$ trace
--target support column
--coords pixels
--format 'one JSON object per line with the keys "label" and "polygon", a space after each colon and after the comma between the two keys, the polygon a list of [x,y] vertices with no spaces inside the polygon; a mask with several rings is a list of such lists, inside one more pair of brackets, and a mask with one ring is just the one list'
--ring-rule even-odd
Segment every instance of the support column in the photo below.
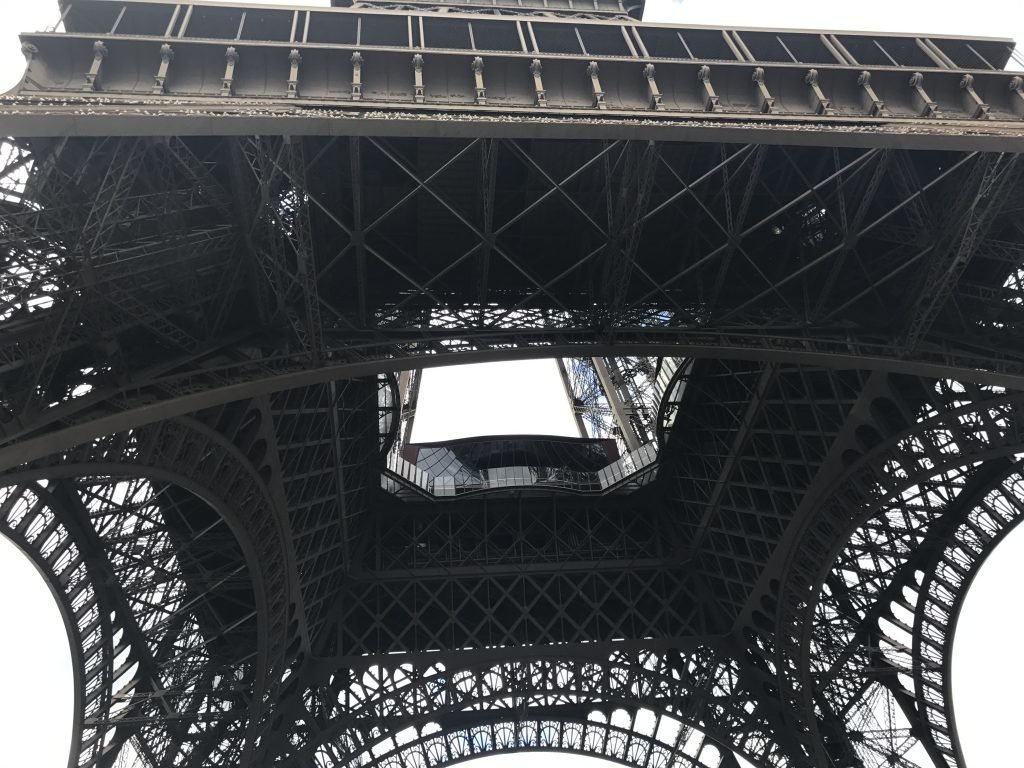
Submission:
{"label": "support column", "polygon": [[542,79],[542,62],[538,59],[532,59],[530,66],[530,71],[533,77],[535,93],[535,106],[542,107],[547,107],[546,92]]}
{"label": "support column", "polygon": [[1017,115],[1024,118],[1024,79],[1020,76],[1015,76],[1011,78],[1008,88],[1011,92],[1012,106]]}
{"label": "support column", "polygon": [[707,65],[702,65],[698,70],[697,76],[702,85],[702,93],[705,112],[720,112],[724,111],[720,104],[720,100],[712,85],[711,78],[711,68]]}
{"label": "support column", "polygon": [[93,46],[93,60],[90,68],[86,75],[86,82],[82,89],[85,91],[94,91],[98,89],[102,65],[104,60],[108,54],[108,49],[102,41],[96,41]]}
{"label": "support column", "polygon": [[760,99],[760,112],[763,114],[772,114],[776,112],[775,105],[775,99],[771,95],[767,87],[765,80],[765,70],[761,67],[756,67],[752,74],[752,81],[755,85],[755,96]]}
{"label": "support column", "polygon": [[34,58],[39,52],[38,47],[30,43],[24,42],[21,47],[21,51],[26,60],[26,70],[23,81],[27,82],[31,75],[32,65]]}
{"label": "support column", "polygon": [[299,69],[302,59],[300,52],[296,49],[292,49],[289,54],[288,58],[290,63],[290,71],[288,83],[287,98],[297,98],[299,94]]}
{"label": "support column", "polygon": [[599,109],[608,109],[604,99],[605,95],[599,79],[599,67],[597,61],[591,61],[587,66],[587,73],[590,79],[593,96],[593,106]]}
{"label": "support column", "polygon": [[965,112],[966,112],[976,119],[990,119],[989,107],[979,96],[974,87],[974,76],[968,73],[963,75],[960,86],[964,93],[963,103]]}
{"label": "support column", "polygon": [[857,82],[862,90],[862,102],[867,113],[873,117],[888,117],[889,113],[885,106],[884,101],[879,98],[871,85],[871,73],[865,70],[860,73]]}
{"label": "support column", "polygon": [[486,105],[486,91],[483,78],[484,62],[482,58],[478,56],[473,59],[471,63],[471,68],[474,74],[475,87],[476,93],[476,105]]}
{"label": "support column", "polygon": [[235,47],[229,46],[225,52],[226,65],[221,90],[221,96],[228,97],[233,95],[233,82],[239,55]]}
{"label": "support column", "polygon": [[160,63],[159,68],[154,80],[154,85],[152,89],[152,94],[164,94],[166,82],[170,64],[173,60],[174,56],[174,52],[171,45],[164,43],[160,49]]}
{"label": "support column", "polygon": [[402,405],[407,406],[402,413],[404,424],[400,426],[401,432],[401,445],[410,444],[415,421],[419,391],[423,372],[421,368],[414,371],[403,371],[399,381],[400,397]]}
{"label": "support column", "polygon": [[425,100],[424,94],[423,73],[424,60],[422,55],[418,53],[413,56],[412,61],[414,76],[414,101],[418,104],[423,104]]}
{"label": "support column", "polygon": [[323,331],[318,290],[318,278],[309,209],[308,195],[304,195],[308,188],[305,157],[302,137],[293,136],[286,139],[284,154],[287,163],[286,172],[296,193],[293,240],[293,247],[295,252],[298,283],[302,291],[304,307],[303,344],[313,366],[318,365],[324,356]]}
{"label": "support column", "polygon": [[619,428],[620,432],[628,450],[632,452],[639,448],[641,444],[633,428],[625,405],[620,396],[618,387],[615,383],[613,376],[604,359],[600,357],[595,357],[591,359],[615,421]]}
{"label": "support column", "polygon": [[647,82],[649,102],[649,108],[659,112],[665,109],[662,95],[656,83],[655,76],[655,68],[653,64],[648,63],[643,68],[643,74]]}
{"label": "support column", "polygon": [[928,95],[923,86],[924,76],[919,72],[914,72],[909,80],[909,84],[912,90],[912,100],[921,117],[940,117],[941,115],[938,105]]}
{"label": "support column", "polygon": [[815,69],[810,69],[805,77],[805,81],[809,87],[810,91],[810,105],[815,114],[820,115],[834,115],[835,111],[831,108],[829,99],[825,96],[818,83],[818,71]]}
{"label": "support column", "polygon": [[571,411],[579,433],[579,437],[584,438],[588,437],[586,426],[582,413],[577,409],[576,404],[575,396],[573,392],[567,369],[563,358],[556,358],[556,362],[558,369]]}
{"label": "support column", "polygon": [[352,101],[360,101],[362,93],[362,82],[361,73],[363,62],[363,55],[358,51],[354,51],[351,56],[352,71],[351,94]]}

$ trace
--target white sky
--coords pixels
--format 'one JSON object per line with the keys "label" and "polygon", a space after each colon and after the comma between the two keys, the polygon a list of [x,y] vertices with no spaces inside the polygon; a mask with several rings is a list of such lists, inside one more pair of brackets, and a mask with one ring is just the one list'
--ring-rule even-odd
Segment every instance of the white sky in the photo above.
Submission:
{"label": "white sky", "polygon": [[[55,604],[33,565],[0,535],[0,751],[2,766],[66,767],[72,715],[71,668],[65,633]],[[954,651],[954,697],[961,740],[970,768],[982,768],[1019,762],[1020,690],[1024,689],[1024,669],[1015,653],[1024,629],[1018,602],[1024,558],[1024,529],[1010,536],[981,571],[963,610]],[[681,23],[1008,36],[1024,42],[1024,8],[1011,0],[975,0],[971,4],[884,0],[844,0],[840,2],[810,3],[793,0],[685,0],[648,0],[646,19]],[[425,376],[415,437],[422,442],[451,436],[438,431],[440,422],[460,412],[467,415],[461,434],[541,433],[575,434],[562,387],[551,360],[512,365],[474,366],[474,385],[453,384],[454,369],[431,371]],[[57,19],[56,0],[0,0],[0,92],[16,84],[25,68],[16,32],[45,29]],[[484,768],[598,768],[604,761],[553,754],[533,753],[485,758],[470,764]],[[249,4],[328,6],[328,0],[303,2],[248,0]],[[423,411],[424,397],[439,398],[438,419]],[[485,395],[479,406],[467,407],[469,392]],[[500,410],[488,406],[505,403]],[[503,421],[489,421],[492,414]]]}
{"label": "white sky", "polygon": [[[554,361],[549,359],[498,363],[490,363],[431,369],[424,372],[416,417],[413,423],[413,441],[424,443],[479,435],[536,434],[580,436]],[[473,420],[457,418],[459,413],[474,414]]]}

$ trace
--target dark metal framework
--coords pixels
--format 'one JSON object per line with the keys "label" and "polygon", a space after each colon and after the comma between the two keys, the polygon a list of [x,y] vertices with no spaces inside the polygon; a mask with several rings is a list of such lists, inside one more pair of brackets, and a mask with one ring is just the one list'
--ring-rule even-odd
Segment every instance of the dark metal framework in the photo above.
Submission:
{"label": "dark metal framework", "polygon": [[[413,1],[298,10],[191,3],[82,0],[63,4],[59,31],[24,36],[28,69],[23,85],[0,100],[0,307],[0,527],[48,576],[74,647],[78,710],[71,766],[440,766],[497,750],[552,749],[599,755],[636,767],[795,766],[963,768],[949,689],[949,649],[962,599],[978,566],[1024,513],[1024,223],[1024,80],[1004,70],[1012,44],[999,40],[640,25],[639,10],[608,0],[451,6]],[[535,357],[558,357],[582,437],[605,440],[643,471],[626,484],[482,487],[457,497],[419,491],[394,458],[407,447],[423,368]],[[477,444],[553,464],[581,448],[505,440]]]}

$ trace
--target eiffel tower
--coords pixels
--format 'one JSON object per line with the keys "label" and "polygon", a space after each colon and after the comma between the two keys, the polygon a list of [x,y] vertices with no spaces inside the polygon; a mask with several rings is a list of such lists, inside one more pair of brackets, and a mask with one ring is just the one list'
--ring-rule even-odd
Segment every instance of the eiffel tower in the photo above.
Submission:
{"label": "eiffel tower", "polygon": [[[642,0],[335,0],[331,9],[162,0],[62,0],[56,29],[22,37],[27,73],[0,106],[0,528],[45,574],[72,638],[76,711],[70,768],[225,766],[436,768],[487,753],[545,749],[600,756],[637,768],[795,768],[964,767],[950,692],[950,649],[959,609],[977,567],[1024,515],[1024,77],[1006,70],[1014,44],[1004,39],[642,24]],[[424,445],[411,439],[421,378],[428,367],[535,358],[556,359],[580,436],[484,435]]]}

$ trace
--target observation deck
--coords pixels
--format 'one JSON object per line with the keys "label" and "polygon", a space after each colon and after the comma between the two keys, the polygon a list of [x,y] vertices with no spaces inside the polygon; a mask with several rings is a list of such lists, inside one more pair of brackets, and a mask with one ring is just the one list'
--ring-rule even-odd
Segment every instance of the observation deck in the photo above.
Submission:
{"label": "observation deck", "polygon": [[560,490],[581,493],[604,493],[612,489],[635,488],[645,484],[653,477],[657,446],[646,445],[620,459],[613,439],[560,438],[538,435],[533,436],[490,436],[435,443],[406,445],[402,456],[389,457],[384,488],[398,490],[393,481],[399,478],[416,489],[435,497],[459,496],[471,493],[524,493]]}
{"label": "observation deck", "polygon": [[356,7],[366,9],[378,9],[423,10],[439,12],[476,12],[500,15],[570,15],[577,18],[628,17],[641,19],[646,0],[633,0],[627,3],[620,0],[331,0],[331,7]]}
{"label": "observation deck", "polygon": [[422,370],[391,389],[387,421],[395,429],[380,482],[383,489],[405,499],[428,498],[439,499],[478,494],[494,497],[568,493],[595,495],[630,493],[649,484],[657,475],[659,451],[667,439],[681,404],[692,365],[680,358],[668,357],[653,359],[560,359],[556,361],[581,436],[527,435],[474,436],[429,443],[410,442]]}
{"label": "observation deck", "polygon": [[5,123],[22,136],[57,131],[71,135],[150,135],[157,115],[178,134],[422,135],[519,137],[569,135],[580,137],[755,141],[858,146],[954,147],[966,145],[989,149],[1020,147],[1024,114],[1024,78],[1006,70],[1014,43],[1001,38],[730,28],[641,23],[634,18],[642,7],[601,0],[581,5],[572,0],[502,3],[355,3],[315,9],[158,0],[83,0],[64,6],[59,31],[22,35],[29,68],[23,81],[0,105]]}

